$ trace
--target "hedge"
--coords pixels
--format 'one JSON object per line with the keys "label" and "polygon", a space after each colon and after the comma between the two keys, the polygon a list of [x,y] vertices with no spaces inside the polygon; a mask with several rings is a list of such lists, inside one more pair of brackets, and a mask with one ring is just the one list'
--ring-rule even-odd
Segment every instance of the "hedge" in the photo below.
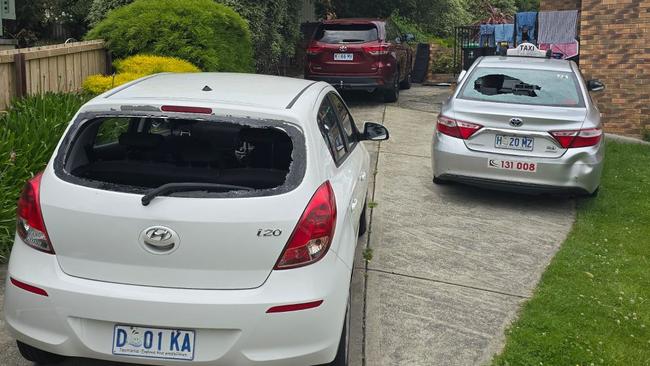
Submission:
{"label": "hedge", "polygon": [[206,71],[220,71],[249,72],[253,71],[252,47],[250,32],[247,23],[231,8],[210,0],[137,0],[130,4],[113,10],[86,35],[86,39],[105,39],[108,47],[116,58],[123,58],[140,53],[177,57],[189,61]]}

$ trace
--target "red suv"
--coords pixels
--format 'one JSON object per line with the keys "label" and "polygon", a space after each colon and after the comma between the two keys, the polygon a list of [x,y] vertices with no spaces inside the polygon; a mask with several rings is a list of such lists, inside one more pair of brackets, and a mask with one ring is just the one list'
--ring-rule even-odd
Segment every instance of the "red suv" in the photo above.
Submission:
{"label": "red suv", "polygon": [[399,89],[409,89],[410,85],[413,57],[413,53],[407,42],[414,38],[409,34],[402,34],[394,23],[389,20],[367,19],[339,19],[324,21],[318,26],[306,51],[305,79],[325,81],[340,89],[382,90],[385,102],[395,102],[399,96]]}

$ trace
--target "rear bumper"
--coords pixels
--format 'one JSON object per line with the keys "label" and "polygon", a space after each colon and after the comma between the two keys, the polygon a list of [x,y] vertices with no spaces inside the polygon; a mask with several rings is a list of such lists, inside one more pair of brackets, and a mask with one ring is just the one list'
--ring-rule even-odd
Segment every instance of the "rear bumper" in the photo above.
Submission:
{"label": "rear bumper", "polygon": [[[92,358],[139,364],[180,365],[188,362],[119,356],[112,355],[112,332],[115,324],[128,324],[162,328],[195,329],[196,336],[194,365],[306,365],[328,363],[334,358],[342,328],[349,288],[350,269],[331,251],[323,260],[310,266],[291,270],[273,271],[262,288],[246,290],[200,290],[147,287],[108,283],[72,277],[62,272],[55,256],[33,250],[17,239],[13,249],[8,272],[5,296],[5,314],[7,327],[18,340],[43,350],[67,356]],[[266,314],[271,306],[315,301],[324,300],[320,306],[313,309],[282,313]],[[39,296],[16,287],[9,282],[9,277],[47,290],[48,297]]]}
{"label": "rear bumper", "polygon": [[[436,131],[433,138],[432,151],[432,164],[434,176],[443,179],[491,188],[530,193],[593,193],[599,186],[603,167],[604,143],[593,147],[569,149],[562,157],[556,159],[512,156],[472,151],[465,146],[463,140],[447,136]],[[507,159],[531,163],[535,163],[538,167],[535,173],[496,169],[488,167],[488,159]]]}
{"label": "rear bumper", "polygon": [[340,90],[352,90],[373,89],[385,87],[386,83],[385,81],[381,76],[373,77],[361,77],[339,76],[329,76],[309,75],[305,75],[305,79],[317,81],[323,81],[328,83]]}

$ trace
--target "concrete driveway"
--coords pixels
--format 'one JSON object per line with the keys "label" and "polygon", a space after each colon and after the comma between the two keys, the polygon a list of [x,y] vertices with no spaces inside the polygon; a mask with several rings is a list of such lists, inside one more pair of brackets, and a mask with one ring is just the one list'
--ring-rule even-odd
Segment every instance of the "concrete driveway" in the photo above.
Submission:
{"label": "concrete driveway", "polygon": [[[366,121],[383,122],[389,129],[392,137],[388,142],[368,144],[376,169],[371,187],[372,202],[377,205],[371,210],[369,233],[360,239],[353,283],[352,345],[352,366],[396,365],[478,365],[486,363],[502,346],[505,329],[515,316],[521,304],[530,296],[544,269],[570,230],[575,214],[574,203],[571,199],[552,197],[534,197],[494,192],[458,185],[434,186],[431,181],[430,144],[440,103],[448,96],[448,88],[414,86],[411,90],[402,92],[399,103],[386,105],[362,92],[343,95],[351,106],[357,124]],[[0,331],[0,365],[31,365],[19,356],[12,339]],[[63,365],[103,366],[118,364],[84,360],[71,360]],[[363,252],[372,254],[372,261],[365,262]],[[0,278],[5,276],[1,267]]]}

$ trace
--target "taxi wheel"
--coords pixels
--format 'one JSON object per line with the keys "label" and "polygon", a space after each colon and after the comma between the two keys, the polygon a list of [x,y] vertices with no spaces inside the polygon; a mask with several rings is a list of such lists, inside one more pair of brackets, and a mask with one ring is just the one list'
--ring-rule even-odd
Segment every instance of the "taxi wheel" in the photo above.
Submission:
{"label": "taxi wheel", "polygon": [[28,345],[21,342],[17,340],[17,346],[23,358],[38,364],[57,364],[65,360],[66,357],[47,352]]}

